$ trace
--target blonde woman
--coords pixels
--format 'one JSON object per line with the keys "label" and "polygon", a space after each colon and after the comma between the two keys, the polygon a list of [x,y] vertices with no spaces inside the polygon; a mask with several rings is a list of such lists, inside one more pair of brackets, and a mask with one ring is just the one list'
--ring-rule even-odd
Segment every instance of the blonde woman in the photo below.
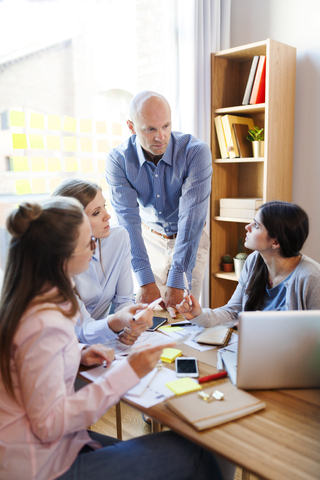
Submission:
{"label": "blonde woman", "polygon": [[[54,191],[53,196],[63,196],[76,198],[83,206],[85,212],[89,219],[93,235],[97,240],[98,247],[93,255],[88,270],[74,277],[77,292],[79,296],[79,303],[82,319],[76,327],[76,332],[80,341],[91,344],[97,342],[104,343],[119,336],[120,341],[127,344],[133,344],[139,334],[128,327],[127,320],[134,304],[133,283],[131,268],[131,254],[128,234],[124,228],[119,226],[111,227],[109,223],[110,216],[106,209],[105,200],[100,187],[93,182],[74,178],[70,178],[62,182]],[[114,308],[114,315],[108,315],[112,304]]]}

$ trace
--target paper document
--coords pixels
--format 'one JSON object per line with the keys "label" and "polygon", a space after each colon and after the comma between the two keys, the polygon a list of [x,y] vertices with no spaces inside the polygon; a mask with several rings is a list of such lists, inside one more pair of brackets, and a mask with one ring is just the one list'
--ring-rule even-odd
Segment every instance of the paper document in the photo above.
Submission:
{"label": "paper document", "polygon": [[238,343],[236,342],[223,348],[218,351],[217,360],[218,358],[217,365],[217,369],[222,370],[225,368],[233,384],[236,385],[237,381],[237,357]]}

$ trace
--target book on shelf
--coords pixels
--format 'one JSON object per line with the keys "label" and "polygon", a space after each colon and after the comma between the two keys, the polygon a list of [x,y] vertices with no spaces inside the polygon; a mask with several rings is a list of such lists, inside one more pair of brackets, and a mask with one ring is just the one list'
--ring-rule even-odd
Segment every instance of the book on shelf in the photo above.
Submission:
{"label": "book on shelf", "polygon": [[263,199],[261,198],[254,197],[250,197],[248,198],[221,198],[220,201],[220,208],[246,209],[250,209],[257,210],[263,203]]}
{"label": "book on shelf", "polygon": [[244,117],[232,115],[227,114],[227,115],[222,116],[221,121],[222,119],[222,124],[226,140],[228,155],[231,158],[239,157],[240,155],[235,137],[235,133],[234,131],[233,124],[242,124],[247,125],[247,130],[254,128],[254,123],[252,118],[248,117]]}
{"label": "book on shelf", "polygon": [[221,119],[222,118],[220,115],[215,117],[214,122],[215,120],[215,125],[217,136],[219,146],[221,155],[221,158],[228,158],[229,156],[227,150],[227,146],[224,132]]}
{"label": "book on shelf", "polygon": [[[166,405],[186,422],[199,431],[229,422],[260,410],[266,407],[266,404],[251,394],[240,389],[235,386],[228,380],[215,381],[214,385],[204,388],[199,392],[195,392],[170,398],[166,401]],[[219,394],[223,394],[223,398],[221,401],[213,399],[212,395],[216,390]],[[204,397],[205,393],[209,397]]]}
{"label": "book on shelf", "polygon": [[242,103],[244,105],[248,105],[249,103],[252,89],[257,68],[259,57],[258,55],[257,55],[253,57],[253,58],[250,70],[246,87]]}
{"label": "book on shelf", "polygon": [[220,215],[221,217],[240,218],[253,219],[257,212],[257,210],[253,209],[232,208],[220,208]]}
{"label": "book on shelf", "polygon": [[254,104],[265,103],[265,90],[266,68],[266,56],[260,56],[253,85],[252,89],[249,103]]}
{"label": "book on shelf", "polygon": [[248,127],[246,124],[242,124],[234,123],[233,125],[234,133],[238,150],[239,151],[239,155],[241,158],[245,158],[252,157],[253,155],[252,142],[247,139],[246,137],[248,134]]}

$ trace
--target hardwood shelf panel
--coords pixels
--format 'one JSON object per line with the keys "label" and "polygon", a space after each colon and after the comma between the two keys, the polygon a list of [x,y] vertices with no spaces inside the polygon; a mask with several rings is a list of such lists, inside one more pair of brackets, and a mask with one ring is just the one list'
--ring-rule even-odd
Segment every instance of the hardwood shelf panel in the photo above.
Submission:
{"label": "hardwood shelf panel", "polygon": [[235,47],[218,52],[215,54],[217,57],[221,57],[229,60],[241,62],[245,62],[252,59],[253,55],[267,55],[267,48],[268,40],[258,42],[246,45],[246,46]]}
{"label": "hardwood shelf panel", "polygon": [[230,217],[214,216],[213,219],[217,221],[230,222],[243,223],[247,224],[251,223],[253,219],[249,219],[241,218]]}
{"label": "hardwood shelf panel", "polygon": [[260,113],[264,113],[265,111],[265,103],[261,104],[249,105],[234,106],[230,107],[218,108],[214,110],[214,113],[218,115],[223,114],[228,114],[237,113],[235,114],[244,113],[249,114]]}
{"label": "hardwood shelf panel", "polygon": [[230,158],[216,159],[215,158],[214,163],[228,164],[233,163],[251,163],[264,162],[265,158],[263,157],[256,158],[252,157],[248,157],[246,158]]}
{"label": "hardwood shelf panel", "polygon": [[236,275],[235,272],[229,272],[219,271],[219,272],[212,273],[214,277],[223,279],[231,281],[238,282],[239,278],[240,277]]}

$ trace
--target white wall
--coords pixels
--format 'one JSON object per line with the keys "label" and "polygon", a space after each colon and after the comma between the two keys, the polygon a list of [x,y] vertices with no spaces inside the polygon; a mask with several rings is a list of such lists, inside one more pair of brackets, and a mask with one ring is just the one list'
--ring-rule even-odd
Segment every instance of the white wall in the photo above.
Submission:
{"label": "white wall", "polygon": [[320,262],[320,111],[320,0],[231,0],[231,48],[263,40],[270,38],[297,48],[296,92],[295,105],[295,125],[293,179],[293,196],[292,200],[306,210],[310,219],[310,235],[302,252]]}

